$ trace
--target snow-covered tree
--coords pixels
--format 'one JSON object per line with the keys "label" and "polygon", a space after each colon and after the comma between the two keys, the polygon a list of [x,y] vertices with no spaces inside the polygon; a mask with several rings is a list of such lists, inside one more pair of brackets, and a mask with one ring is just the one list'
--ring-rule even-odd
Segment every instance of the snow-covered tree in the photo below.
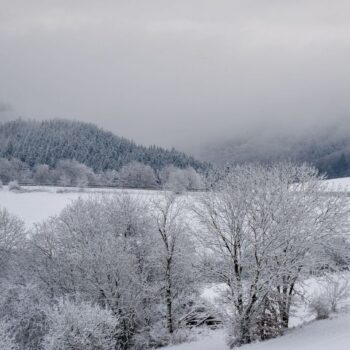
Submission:
{"label": "snow-covered tree", "polygon": [[295,292],[296,283],[311,271],[324,265],[322,251],[346,230],[348,225],[346,198],[341,195],[327,196],[316,170],[307,166],[295,166],[291,164],[279,164],[274,166],[266,167],[255,165],[240,166],[225,170],[220,174],[216,174],[215,178],[209,185],[210,190],[200,196],[195,211],[207,234],[201,236],[208,255],[214,258],[219,262],[211,266],[213,275],[228,286],[226,295],[234,312],[235,338],[237,344],[248,343],[257,338],[263,339],[277,334],[288,326],[292,297]]}
{"label": "snow-covered tree", "polygon": [[203,180],[199,174],[191,167],[183,169],[177,168],[173,166],[169,166],[162,169],[159,174],[159,177],[164,188],[173,191],[177,193],[181,193],[187,190],[200,190],[204,188]]}
{"label": "snow-covered tree", "polygon": [[92,179],[94,176],[93,171],[85,165],[73,160],[60,160],[57,164],[55,170],[56,176],[58,179],[58,184],[64,186],[75,186],[84,187],[89,184],[89,179]]}
{"label": "snow-covered tree", "polygon": [[156,185],[156,178],[154,170],[150,166],[137,162],[132,162],[122,167],[119,173],[119,181],[120,185],[124,187],[141,188],[154,188]]}
{"label": "snow-covered tree", "polygon": [[115,350],[122,349],[116,344],[115,335],[118,325],[118,321],[110,310],[102,308],[96,305],[92,305],[86,302],[72,302],[68,299],[60,299],[58,303],[48,312],[48,319],[50,326],[48,334],[44,337],[44,346],[45,350],[61,350],[65,349],[84,350]]}
{"label": "snow-covered tree", "polygon": [[185,220],[185,216],[186,202],[180,197],[171,192],[163,191],[160,197],[153,201],[153,206],[152,210],[161,244],[158,254],[160,260],[162,277],[161,277],[166,311],[167,327],[169,334],[173,333],[176,324],[175,319],[176,313],[174,309],[180,297],[185,298],[187,290],[194,290],[193,285],[195,270],[194,266],[195,260],[194,246],[190,239],[189,229]]}
{"label": "snow-covered tree", "polygon": [[52,184],[53,182],[54,181],[52,172],[47,164],[38,164],[34,169],[34,176],[33,174],[35,184],[42,185],[48,184]]}
{"label": "snow-covered tree", "polygon": [[119,328],[117,334],[117,340],[125,350],[133,344],[135,336],[147,342],[146,335],[158,314],[154,299],[158,298],[154,257],[156,256],[157,246],[147,210],[140,200],[134,199],[126,195],[118,195],[111,198],[105,197],[100,199],[78,200],[64,210],[60,216],[52,219],[39,226],[37,231],[33,238],[33,259],[32,268],[38,280],[46,290],[48,294],[57,297],[68,294],[72,295],[79,293],[92,302],[97,304],[104,308],[108,307],[119,320]]}
{"label": "snow-covered tree", "polygon": [[101,174],[101,183],[105,183],[108,186],[116,186],[120,185],[119,175],[117,171],[115,170],[107,170],[107,171]]}
{"label": "snow-covered tree", "polygon": [[24,284],[22,279],[19,284],[12,280],[4,282],[2,281],[0,295],[0,319],[6,320],[8,332],[16,343],[19,350],[46,350],[42,343],[43,339],[49,328],[46,314],[49,302],[47,295],[36,285],[30,283]]}
{"label": "snow-covered tree", "polygon": [[7,273],[7,270],[12,261],[12,257],[15,253],[25,241],[25,232],[24,223],[20,219],[13,215],[9,213],[6,209],[0,208],[0,277],[5,277]]}
{"label": "snow-covered tree", "polygon": [[5,158],[0,158],[0,179],[3,183],[7,184],[11,181],[16,180],[25,183],[30,183],[32,180],[32,173],[28,165],[18,159],[11,159],[9,160]]}

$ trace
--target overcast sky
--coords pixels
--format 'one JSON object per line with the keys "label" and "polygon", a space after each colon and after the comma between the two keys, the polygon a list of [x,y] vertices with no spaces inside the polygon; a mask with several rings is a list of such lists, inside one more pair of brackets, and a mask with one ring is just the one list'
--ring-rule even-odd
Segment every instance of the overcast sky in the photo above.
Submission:
{"label": "overcast sky", "polygon": [[253,129],[262,130],[266,129],[294,131],[327,122],[339,117],[350,118],[350,2],[346,0],[285,0],[122,0],[0,0],[0,118],[4,120],[18,116],[42,119],[59,117],[93,122],[120,135],[133,139],[140,143],[175,146],[181,149],[194,149],[205,142],[241,134]]}

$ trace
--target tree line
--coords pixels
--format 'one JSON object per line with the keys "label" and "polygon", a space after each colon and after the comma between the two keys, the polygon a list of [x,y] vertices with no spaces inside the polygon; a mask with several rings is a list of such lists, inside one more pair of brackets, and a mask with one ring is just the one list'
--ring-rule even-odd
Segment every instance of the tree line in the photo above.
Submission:
{"label": "tree line", "polygon": [[282,335],[288,326],[295,295],[301,293],[300,283],[311,276],[320,276],[349,269],[349,245],[348,241],[349,213],[347,197],[340,193],[327,196],[322,178],[313,167],[279,164],[268,167],[253,165],[231,167],[211,172],[205,182],[206,191],[188,195],[165,190],[149,198],[124,194],[107,195],[74,201],[58,215],[38,224],[28,232],[22,222],[4,209],[0,210],[0,347],[8,349],[45,350],[79,349],[122,350],[151,349],[183,341],[188,337],[188,326],[183,320],[191,311],[212,310],[201,298],[201,289],[208,284],[222,285],[221,302],[217,312],[229,330],[231,347]]}
{"label": "tree line", "polygon": [[85,165],[74,160],[62,160],[58,161],[55,167],[51,168],[46,164],[39,164],[31,168],[25,163],[17,159],[12,159],[0,158],[0,184],[7,184],[14,182],[25,185],[50,185],[68,187],[78,187],[83,188],[89,186],[99,186],[129,188],[137,188],[154,189],[163,187],[171,189],[177,192],[181,192],[185,190],[198,190],[203,189],[204,184],[202,175],[197,172],[191,167],[182,169],[171,166],[167,166],[158,171],[154,171],[150,166],[139,162],[132,162],[123,166],[119,171],[115,170],[109,170],[102,172],[96,173],[90,168]]}

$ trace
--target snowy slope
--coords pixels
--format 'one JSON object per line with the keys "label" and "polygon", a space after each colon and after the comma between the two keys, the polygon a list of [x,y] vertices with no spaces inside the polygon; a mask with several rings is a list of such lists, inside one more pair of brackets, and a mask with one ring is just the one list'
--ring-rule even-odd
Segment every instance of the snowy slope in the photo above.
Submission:
{"label": "snowy slope", "polygon": [[160,349],[165,350],[229,350],[229,348],[226,344],[226,336],[223,330],[219,330],[206,335],[202,335],[200,340],[173,346],[166,347]]}
{"label": "snowy slope", "polygon": [[242,350],[350,350],[350,315],[340,316],[331,320],[315,321],[308,325],[291,331],[283,337],[277,338],[266,342],[258,343],[248,346],[243,347]]}
{"label": "snowy slope", "polygon": [[[239,349],[244,350],[350,350],[350,315],[342,315],[331,320],[315,321],[303,327],[291,330],[287,334],[282,337],[267,341],[244,346]],[[200,340],[193,342],[164,348],[164,350],[230,350],[225,341],[225,334],[221,331],[217,331],[207,336],[203,336]]]}

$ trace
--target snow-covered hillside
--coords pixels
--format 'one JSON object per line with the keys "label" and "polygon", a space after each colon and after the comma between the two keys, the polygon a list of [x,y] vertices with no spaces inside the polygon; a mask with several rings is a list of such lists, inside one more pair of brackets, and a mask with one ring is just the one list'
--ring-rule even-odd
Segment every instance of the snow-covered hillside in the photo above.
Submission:
{"label": "snow-covered hillside", "polygon": [[[349,350],[350,346],[350,315],[342,315],[333,319],[320,321],[315,321],[309,324],[299,328],[291,330],[284,336],[269,341],[252,344],[241,347],[240,350],[332,350]],[[203,337],[198,341],[165,348],[164,350],[230,350],[225,341],[225,334],[221,331],[217,331]]]}

